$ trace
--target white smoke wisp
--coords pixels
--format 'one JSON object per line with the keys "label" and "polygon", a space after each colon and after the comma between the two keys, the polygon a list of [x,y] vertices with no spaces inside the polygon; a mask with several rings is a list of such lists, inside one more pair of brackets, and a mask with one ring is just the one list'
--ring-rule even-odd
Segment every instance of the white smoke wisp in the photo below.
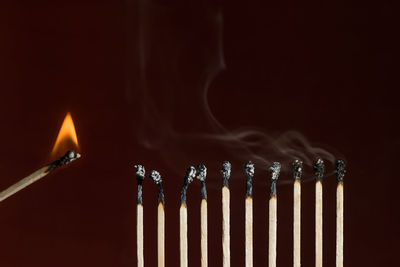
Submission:
{"label": "white smoke wisp", "polygon": [[[235,160],[243,163],[251,159],[256,165],[256,169],[266,171],[273,161],[280,161],[282,165],[282,172],[291,172],[291,164],[296,159],[303,161],[305,166],[312,166],[314,159],[320,157],[326,161],[333,163],[335,157],[325,149],[315,146],[300,133],[293,130],[286,131],[276,136],[270,135],[264,131],[253,128],[228,130],[214,115],[208,102],[208,91],[213,81],[226,67],[223,52],[223,16],[221,8],[202,3],[192,6],[193,3],[183,6],[170,5],[141,0],[139,10],[138,49],[139,81],[138,85],[140,105],[139,125],[135,122],[135,129],[139,143],[148,149],[155,150],[177,174],[183,173],[180,162],[191,159],[192,165],[202,161],[199,151],[206,149],[213,151],[224,151],[224,155],[228,155],[227,160]],[[201,117],[196,117],[193,121],[201,121],[201,130],[182,130],[179,126],[182,122],[180,115],[173,112],[175,106],[179,107],[182,113],[190,113],[195,107],[197,116],[201,112]],[[215,163],[217,169],[223,161]],[[194,99],[187,99],[193,95],[198,96]],[[240,171],[238,167],[233,169]]]}

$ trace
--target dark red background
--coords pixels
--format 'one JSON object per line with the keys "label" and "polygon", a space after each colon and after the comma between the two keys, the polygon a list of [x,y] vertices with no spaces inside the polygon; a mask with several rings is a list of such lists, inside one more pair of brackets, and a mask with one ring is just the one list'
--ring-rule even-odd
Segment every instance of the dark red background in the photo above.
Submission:
{"label": "dark red background", "polygon": [[[0,3],[0,114],[2,149],[0,160],[0,190],[4,189],[50,161],[49,155],[64,115],[70,110],[76,124],[82,156],[80,160],[40,181],[0,204],[0,265],[4,267],[29,266],[136,266],[135,208],[136,186],[133,163],[142,163],[148,170],[157,169],[163,174],[166,196],[167,266],[179,266],[178,196],[186,167],[202,161],[208,166],[209,226],[209,266],[221,266],[220,163],[227,158],[233,162],[232,193],[232,266],[244,266],[244,180],[241,163],[253,156],[226,139],[232,131],[255,128],[272,139],[259,145],[268,147],[278,135],[290,130],[301,132],[314,146],[324,147],[336,157],[344,157],[349,165],[345,183],[345,266],[394,266],[398,264],[398,172],[395,159],[400,145],[396,88],[394,84],[394,8],[386,1],[333,1],[323,4],[315,0],[299,3],[254,1],[225,1],[221,3],[178,1],[5,1]],[[259,163],[256,167],[254,196],[255,266],[265,266],[267,261],[267,166]],[[292,266],[292,186],[283,183],[278,188],[278,266]],[[324,203],[324,266],[335,266],[335,178],[329,175],[325,180]],[[314,265],[314,188],[312,183],[303,183],[302,265]],[[145,217],[145,266],[156,266],[156,187],[146,179],[144,187]],[[195,181],[188,191],[190,251],[189,266],[200,266],[199,213],[199,184]],[[293,160],[267,148],[262,155],[268,160]],[[224,129],[217,125],[211,114],[223,125]],[[280,179],[291,180],[287,172]],[[311,171],[307,166],[305,175],[309,178]],[[332,164],[327,164],[327,171],[332,172]]]}

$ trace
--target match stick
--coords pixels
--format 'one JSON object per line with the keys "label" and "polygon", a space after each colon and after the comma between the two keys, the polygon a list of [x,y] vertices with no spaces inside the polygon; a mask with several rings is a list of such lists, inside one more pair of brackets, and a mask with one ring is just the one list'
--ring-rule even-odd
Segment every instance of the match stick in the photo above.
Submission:
{"label": "match stick", "polygon": [[344,188],[343,179],[346,172],[345,167],[345,163],[341,160],[337,160],[336,165],[335,173],[337,177],[337,196],[336,219],[337,219],[336,226],[336,267],[343,267],[343,253],[344,231]]}
{"label": "match stick", "polygon": [[195,177],[196,172],[195,167],[191,166],[187,169],[182,188],[181,192],[180,219],[180,266],[183,267],[187,267],[188,265],[188,247],[187,232],[188,228],[187,221],[187,209],[186,194],[188,186],[193,180]]}
{"label": "match stick", "polygon": [[318,159],[314,165],[314,171],[316,179],[315,190],[315,263],[316,267],[322,267],[323,263],[323,190],[322,181],[324,170],[324,163],[322,159]]}
{"label": "match stick", "polygon": [[278,162],[273,162],[272,166],[270,167],[271,179],[270,197],[269,202],[269,267],[276,267],[276,261],[277,253],[276,251],[277,247],[277,198],[276,183],[278,179],[280,172],[281,168],[281,164]]}
{"label": "match stick", "polygon": [[293,192],[293,267],[301,267],[301,178],[303,166],[302,161],[296,160],[293,164],[294,183]]}
{"label": "match stick", "polygon": [[77,159],[80,158],[80,154],[73,151],[67,151],[64,156],[61,157],[49,165],[45,166],[26,177],[21,180],[0,193],[0,202],[11,196],[26,187],[42,178],[50,173],[60,166],[64,166]]}
{"label": "match stick", "polygon": [[208,237],[207,220],[207,202],[206,181],[207,169],[205,165],[204,164],[200,164],[198,165],[197,174],[198,172],[197,178],[201,183],[201,201],[200,214],[201,236],[201,267],[207,267],[208,265],[207,246],[208,248],[207,241]]}
{"label": "match stick", "polygon": [[164,267],[165,265],[165,213],[164,209],[165,203],[162,183],[162,179],[160,173],[154,170],[149,174],[149,176],[158,187],[158,206],[157,229],[157,245],[158,263],[158,267]]}
{"label": "match stick", "polygon": [[245,211],[245,267],[253,267],[253,206],[252,185],[252,181],[254,174],[254,164],[250,161],[245,164],[246,184],[246,188]]}
{"label": "match stick", "polygon": [[145,177],[145,170],[144,166],[140,165],[135,165],[136,170],[137,169],[136,173],[137,185],[137,267],[144,267],[144,253],[143,248],[144,250],[143,241],[143,209],[142,188],[142,184]]}
{"label": "match stick", "polygon": [[223,267],[230,267],[230,197],[229,180],[231,173],[231,166],[230,162],[226,161],[223,164],[221,171],[223,177],[222,196],[222,238],[223,260]]}

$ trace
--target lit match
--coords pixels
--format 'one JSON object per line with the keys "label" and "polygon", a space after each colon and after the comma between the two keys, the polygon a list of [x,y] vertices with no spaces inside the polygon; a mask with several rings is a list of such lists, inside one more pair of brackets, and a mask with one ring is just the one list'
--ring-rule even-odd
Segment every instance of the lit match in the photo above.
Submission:
{"label": "lit match", "polygon": [[188,245],[187,232],[188,228],[187,221],[187,206],[186,195],[188,186],[192,182],[196,175],[196,169],[191,165],[187,170],[184,178],[184,182],[181,190],[181,194],[180,217],[180,267],[188,267]]}
{"label": "lit match", "polygon": [[61,157],[49,165],[45,166],[26,177],[21,180],[0,193],[0,202],[4,200],[14,194],[26,187],[42,178],[50,173],[59,167],[64,166],[77,159],[80,158],[80,154],[73,151],[68,151],[65,155]]}
{"label": "lit match", "polygon": [[51,154],[55,157],[60,151],[60,150],[67,151],[65,154],[50,164],[45,166],[29,175],[0,193],[0,202],[11,196],[16,193],[47,175],[49,174],[59,167],[65,166],[79,158],[81,155],[73,150],[69,149],[72,147],[77,148],[78,144],[77,137],[74,125],[70,113],[68,113],[65,118],[61,127]]}
{"label": "lit match", "polygon": [[276,185],[279,175],[280,175],[281,165],[279,162],[273,162],[273,163],[269,170],[271,174],[271,186],[270,190],[269,209],[269,267],[276,267],[276,258],[277,254],[276,250],[277,246],[277,194]]}
{"label": "lit match", "polygon": [[255,170],[254,165],[250,160],[245,164],[246,186],[245,212],[245,267],[253,267],[253,205],[252,184],[252,180],[254,176],[254,172]]}
{"label": "lit match", "polygon": [[142,188],[142,184],[145,177],[145,170],[144,166],[140,165],[135,165],[136,170],[137,188],[137,266],[140,267],[144,267],[144,253],[143,248],[144,250],[143,237],[143,207]]}
{"label": "lit match", "polygon": [[316,181],[315,186],[315,267],[323,267],[323,189],[322,182],[324,171],[324,163],[322,159],[318,159],[314,165],[314,172]]}
{"label": "lit match", "polygon": [[207,251],[208,241],[207,216],[207,198],[206,183],[207,169],[205,165],[204,164],[200,164],[198,165],[197,174],[197,178],[201,183],[201,198],[200,215],[201,237],[201,267],[207,267],[208,265],[208,255]]}
{"label": "lit match", "polygon": [[165,265],[165,212],[164,207],[165,203],[162,183],[162,179],[160,173],[154,170],[153,169],[149,175],[149,176],[158,187],[158,205],[157,228],[157,240],[158,262],[158,267],[164,267]]}
{"label": "lit match", "polygon": [[221,171],[223,177],[222,190],[222,238],[223,260],[223,267],[230,267],[230,197],[229,180],[231,173],[231,166],[230,162],[226,161],[223,164]]}

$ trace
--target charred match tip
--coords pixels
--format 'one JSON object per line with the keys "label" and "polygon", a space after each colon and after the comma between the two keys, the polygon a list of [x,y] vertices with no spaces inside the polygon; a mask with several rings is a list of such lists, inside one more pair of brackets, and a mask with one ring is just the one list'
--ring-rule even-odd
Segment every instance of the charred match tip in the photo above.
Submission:
{"label": "charred match tip", "polygon": [[164,195],[162,184],[162,180],[161,176],[159,172],[155,170],[152,170],[149,175],[149,178],[151,178],[153,182],[157,185],[158,185],[158,203],[162,203],[163,205],[165,204]]}
{"label": "charred match tip", "polygon": [[280,174],[281,166],[282,165],[278,162],[273,162],[270,168],[269,169],[269,170],[271,174],[271,180],[275,182],[276,182]]}
{"label": "charred match tip", "polygon": [[152,170],[149,175],[149,178],[151,178],[153,182],[157,185],[161,184],[162,183],[162,179],[160,173],[158,171],[154,170]]}
{"label": "charred match tip", "polygon": [[81,157],[82,156],[78,153],[72,150],[73,151],[68,151],[61,157],[52,163],[49,167],[47,171],[48,172],[52,171],[58,167],[63,166],[64,166],[77,159]]}
{"label": "charred match tip", "polygon": [[205,185],[206,180],[207,170],[206,166],[203,164],[199,164],[198,167],[197,171],[198,175],[197,174],[197,179],[200,180],[201,184],[201,198],[203,199],[207,199],[206,184]]}
{"label": "charred match tip", "polygon": [[276,197],[277,194],[276,189],[276,183],[280,174],[281,166],[282,165],[278,162],[273,162],[270,168],[269,169],[271,176],[271,183],[270,194],[270,198],[275,197]]}
{"label": "charred match tip", "polygon": [[319,160],[318,158],[314,164],[313,169],[314,167],[314,173],[316,177],[316,181],[322,181],[323,176],[324,172],[324,168],[325,168],[323,160],[319,158]]}
{"label": "charred match tip", "polygon": [[292,165],[293,169],[293,173],[295,181],[296,180],[300,180],[301,178],[303,166],[303,162],[299,160],[295,160]]}
{"label": "charred match tip", "polygon": [[343,179],[346,172],[345,168],[346,166],[344,161],[342,160],[337,160],[336,163],[336,167],[335,171],[334,171],[337,177],[337,179],[338,183],[343,182]]}
{"label": "charred match tip", "polygon": [[201,182],[205,182],[206,181],[207,169],[205,165],[200,163],[199,165],[198,163],[197,172],[197,179],[201,181]]}
{"label": "charred match tip", "polygon": [[191,166],[187,169],[186,174],[184,178],[184,182],[187,186],[188,185],[192,182],[196,175],[196,169],[192,166]]}
{"label": "charred match tip", "polygon": [[223,178],[223,186],[225,186],[229,188],[229,179],[231,175],[231,163],[227,161],[224,161],[222,167],[221,171]]}
{"label": "charred match tip", "polygon": [[254,164],[250,161],[248,161],[245,165],[245,171],[247,176],[251,178],[254,176],[255,168],[254,169]]}
{"label": "charred match tip", "polygon": [[136,165],[134,166],[136,169],[136,177],[138,181],[142,182],[144,180],[145,176],[145,170],[144,166],[140,165]]}
{"label": "charred match tip", "polygon": [[254,175],[255,170],[254,165],[251,161],[249,161],[245,164],[246,182],[246,198],[249,197],[253,198],[252,197],[252,179]]}
{"label": "charred match tip", "polygon": [[137,187],[137,204],[143,205],[142,188],[142,183],[145,177],[145,170],[144,166],[140,165],[136,165],[134,166],[136,169],[136,177],[138,186]]}
{"label": "charred match tip", "polygon": [[188,185],[192,182],[196,175],[196,169],[192,166],[190,166],[187,170],[184,179],[184,183],[181,192],[181,204],[185,204],[186,206],[186,193]]}

